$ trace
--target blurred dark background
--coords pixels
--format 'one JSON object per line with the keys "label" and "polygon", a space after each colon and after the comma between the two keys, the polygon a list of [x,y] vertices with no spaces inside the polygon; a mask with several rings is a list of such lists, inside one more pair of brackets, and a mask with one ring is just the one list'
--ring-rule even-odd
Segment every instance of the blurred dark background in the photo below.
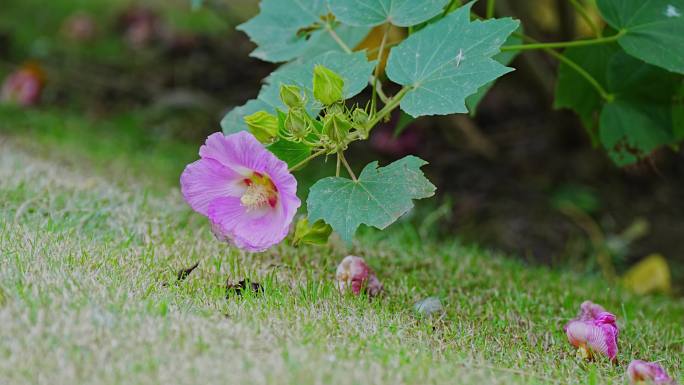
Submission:
{"label": "blurred dark background", "polygon": [[[669,261],[674,283],[684,282],[684,254],[679,237],[684,234],[684,153],[679,149],[661,149],[641,163],[622,169],[615,166],[601,148],[596,148],[572,111],[552,109],[557,62],[540,51],[519,55],[511,66],[517,70],[499,80],[482,102],[474,116],[428,117],[409,122],[398,137],[394,131],[408,122],[400,114],[374,131],[370,141],[353,145],[351,150],[357,167],[377,158],[386,163],[412,152],[430,162],[426,170],[439,192],[437,198],[424,203],[407,220],[416,225],[419,239],[456,237],[510,252],[528,261],[592,272],[601,270],[601,256],[607,256],[619,275],[649,254],[660,253]],[[261,82],[276,66],[248,57],[254,45],[234,27],[257,13],[256,0],[210,0],[192,11],[189,0],[130,1],[126,0],[3,0],[0,6],[0,79],[28,63],[40,69],[46,83],[39,103],[32,108],[86,116],[109,130],[122,130],[141,151],[158,140],[182,142],[194,151],[209,133],[220,130],[218,122],[227,111],[256,96]],[[590,31],[566,0],[502,1],[497,1],[497,15],[521,18],[527,34],[542,41],[562,41],[589,35]],[[166,154],[178,172],[167,179],[172,186],[184,163],[194,156],[185,149]],[[3,130],[17,134],[11,123],[18,113],[2,110]],[[482,15],[484,2],[474,8]]]}

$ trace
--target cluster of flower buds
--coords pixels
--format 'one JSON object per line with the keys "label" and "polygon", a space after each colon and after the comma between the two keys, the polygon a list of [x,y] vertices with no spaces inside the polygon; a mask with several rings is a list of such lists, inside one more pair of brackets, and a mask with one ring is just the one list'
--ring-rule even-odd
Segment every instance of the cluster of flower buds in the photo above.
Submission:
{"label": "cluster of flower buds", "polygon": [[272,143],[279,137],[295,143],[304,143],[310,146],[324,148],[328,154],[333,154],[345,150],[350,142],[356,138],[361,139],[368,139],[370,119],[369,114],[366,109],[360,108],[348,109],[344,103],[344,80],[337,74],[331,70],[321,65],[315,65],[313,72],[313,96],[322,107],[323,112],[319,118],[310,115],[307,105],[307,94],[298,85],[284,84],[280,86],[279,95],[283,105],[287,107],[287,112],[277,110],[275,115],[265,111],[257,112],[244,118],[246,124],[250,132],[262,143]]}

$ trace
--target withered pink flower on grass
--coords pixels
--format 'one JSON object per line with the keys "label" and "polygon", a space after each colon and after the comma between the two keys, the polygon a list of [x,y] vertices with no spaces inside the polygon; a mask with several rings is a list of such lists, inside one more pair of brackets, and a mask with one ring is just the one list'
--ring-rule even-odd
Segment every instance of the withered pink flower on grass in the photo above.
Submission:
{"label": "withered pink flower on grass", "polygon": [[300,205],[300,201],[296,194],[297,182],[288,169],[287,165],[264,147],[252,134],[243,131],[228,136],[218,133],[211,134],[199,151],[201,159],[188,165],[180,177],[182,194],[189,205],[197,212],[209,218],[212,224],[212,230],[219,240],[226,241],[239,248],[254,252],[262,251],[282,241],[287,234],[294,216]]}
{"label": "withered pink flower on grass", "polygon": [[569,321],[564,327],[567,336],[570,343],[578,349],[578,355],[585,359],[594,359],[596,354],[601,354],[607,357],[612,361],[616,360],[618,348],[617,341],[619,331],[616,322],[616,318],[613,314],[608,312],[601,306],[593,303],[589,301],[585,301],[580,308],[580,314],[575,318]]}
{"label": "withered pink flower on grass", "polygon": [[383,290],[383,286],[373,271],[367,264],[363,258],[349,255],[345,257],[337,268],[336,278],[338,290],[343,293],[350,290],[354,295],[358,295],[365,290],[370,297],[378,295]]}
{"label": "withered pink flower on grass", "polygon": [[675,385],[676,383],[658,363],[639,360],[633,360],[629,365],[627,371],[627,376],[631,384],[642,384],[665,385]]}
{"label": "withered pink flower on grass", "polygon": [[26,107],[34,105],[38,103],[40,99],[44,83],[45,77],[44,73],[38,64],[29,63],[24,65],[18,70],[12,73],[6,77],[0,90],[0,101]]}
{"label": "withered pink flower on grass", "polygon": [[607,313],[604,307],[588,300],[583,302],[580,306],[580,312],[578,316],[578,319],[586,321],[589,320],[594,320],[598,318],[601,313]]}

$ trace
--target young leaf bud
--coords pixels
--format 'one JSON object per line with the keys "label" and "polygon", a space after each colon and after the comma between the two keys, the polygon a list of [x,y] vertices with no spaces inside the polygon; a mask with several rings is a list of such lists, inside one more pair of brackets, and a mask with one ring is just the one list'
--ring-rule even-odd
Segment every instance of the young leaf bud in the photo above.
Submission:
{"label": "young leaf bud", "polygon": [[294,109],[303,108],[305,103],[305,98],[300,88],[294,85],[282,85],[280,88],[280,98],[287,107]]}
{"label": "young leaf bud", "polygon": [[347,117],[347,116],[341,113],[335,113],[326,115],[323,122],[323,134],[327,136],[332,142],[337,143],[341,143],[346,139],[348,134],[351,127],[351,123]]}
{"label": "young leaf bud", "polygon": [[264,111],[259,111],[243,118],[246,123],[249,131],[262,143],[267,143],[271,141],[276,137],[278,129],[278,118],[274,115],[268,113]]}
{"label": "young leaf bud", "polygon": [[314,94],[315,98],[325,105],[331,105],[343,99],[344,80],[336,73],[321,65],[316,65],[314,69],[313,84]]}

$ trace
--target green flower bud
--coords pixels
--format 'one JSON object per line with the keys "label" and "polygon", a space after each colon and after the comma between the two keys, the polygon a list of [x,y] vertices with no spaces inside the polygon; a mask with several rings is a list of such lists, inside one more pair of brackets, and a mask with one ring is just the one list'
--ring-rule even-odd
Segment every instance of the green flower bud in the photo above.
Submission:
{"label": "green flower bud", "polygon": [[316,65],[314,69],[313,84],[314,94],[315,98],[325,105],[331,105],[343,99],[343,95],[344,81],[339,75],[332,71],[321,65]]}
{"label": "green flower bud", "polygon": [[334,103],[326,108],[326,112],[327,114],[344,113],[345,109],[343,103]]}
{"label": "green flower bud", "polygon": [[300,88],[294,85],[282,85],[280,88],[280,98],[287,107],[292,108],[303,108],[306,100],[302,93]]}
{"label": "green flower bud", "polygon": [[293,139],[302,139],[311,133],[313,126],[311,119],[305,111],[301,109],[291,109],[288,113],[285,122],[285,129],[290,135]]}
{"label": "green flower bud", "polygon": [[369,116],[367,112],[363,109],[359,108],[357,108],[353,111],[352,116],[352,120],[355,126],[360,127],[365,127],[369,121]]}
{"label": "green flower bud", "polygon": [[369,121],[370,119],[368,114],[365,110],[360,108],[356,108],[352,113],[352,117],[353,127],[361,134],[364,139],[368,137],[370,127],[368,127]]}
{"label": "green flower bud", "polygon": [[352,125],[347,116],[343,114],[339,113],[325,115],[323,123],[323,134],[327,136],[332,142],[340,144],[346,140],[347,136]]}
{"label": "green flower bud", "polygon": [[274,115],[268,113],[264,111],[259,111],[255,113],[245,117],[244,118],[249,130],[260,142],[265,143],[271,142],[276,137],[278,129],[278,118]]}

